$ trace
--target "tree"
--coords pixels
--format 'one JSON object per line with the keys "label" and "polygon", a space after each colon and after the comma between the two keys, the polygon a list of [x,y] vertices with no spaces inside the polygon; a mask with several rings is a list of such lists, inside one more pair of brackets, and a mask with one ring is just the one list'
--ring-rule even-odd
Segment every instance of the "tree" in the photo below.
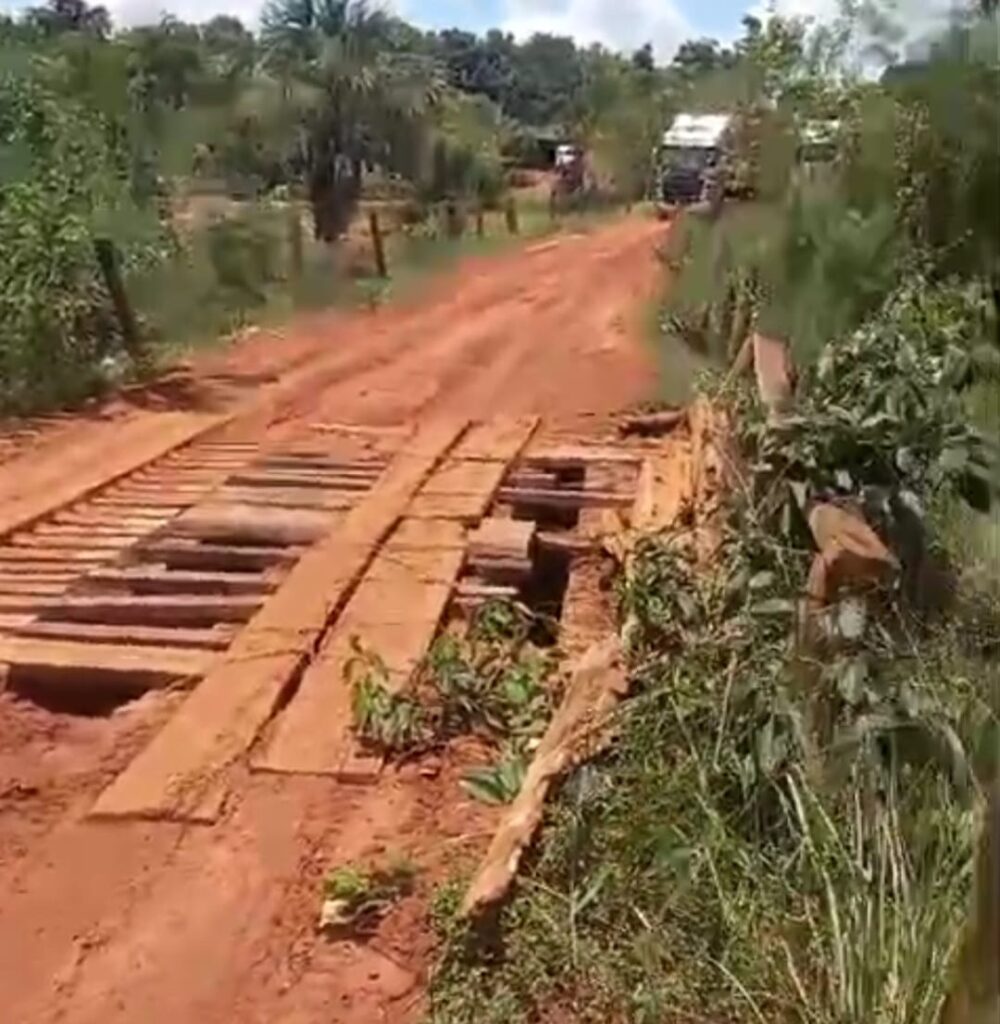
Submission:
{"label": "tree", "polygon": [[111,34],[111,19],[108,10],[102,6],[91,6],[83,0],[49,0],[48,6],[29,8],[26,15],[26,20],[47,35],[57,35],[67,32],[81,32],[104,40]]}
{"label": "tree", "polygon": [[413,126],[428,112],[440,92],[441,83],[433,63],[418,54],[401,54],[385,46],[392,21],[360,0],[277,0],[265,11],[264,28],[265,63],[277,77],[289,106],[303,128],[303,159],[317,238],[333,242],[346,228],[359,199],[365,166],[376,164],[391,168],[409,159],[407,151],[414,144]]}
{"label": "tree", "polygon": [[655,62],[652,44],[648,42],[632,53],[631,61],[634,67],[641,71],[652,72],[655,68]]}

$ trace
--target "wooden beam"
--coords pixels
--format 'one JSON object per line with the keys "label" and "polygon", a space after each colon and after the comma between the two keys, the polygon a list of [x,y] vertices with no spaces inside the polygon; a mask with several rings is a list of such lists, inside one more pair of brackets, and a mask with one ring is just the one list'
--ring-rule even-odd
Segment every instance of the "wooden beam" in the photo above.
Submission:
{"label": "wooden beam", "polygon": [[209,650],[223,650],[230,644],[235,633],[235,627],[217,625],[211,629],[158,627],[137,625],[116,625],[64,622],[33,621],[4,628],[11,635],[74,641],[86,643],[108,643],[129,646],[154,646],[178,648],[197,648]]}
{"label": "wooden beam", "polygon": [[602,507],[628,507],[632,505],[633,499],[632,495],[607,491],[575,490],[566,489],[506,488],[500,490],[497,500],[514,505],[565,508]]}
{"label": "wooden beam", "polygon": [[125,596],[109,595],[38,597],[0,596],[0,613],[32,613],[38,615],[53,615],[68,621],[86,622],[163,624],[172,623],[189,625],[210,624],[220,621],[242,622],[248,620],[261,604],[261,598],[252,596],[185,596]]}

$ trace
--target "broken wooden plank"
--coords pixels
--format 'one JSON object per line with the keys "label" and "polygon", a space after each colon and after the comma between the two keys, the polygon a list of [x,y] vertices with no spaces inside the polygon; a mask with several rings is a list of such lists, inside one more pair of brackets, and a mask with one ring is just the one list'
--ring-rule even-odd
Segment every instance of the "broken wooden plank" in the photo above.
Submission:
{"label": "broken wooden plank", "polygon": [[118,646],[51,639],[37,639],[26,637],[0,636],[0,663],[10,666],[13,680],[18,674],[30,676],[33,680],[50,682],[76,688],[95,686],[102,682],[113,682],[115,686],[139,693],[153,687],[167,685],[179,679],[198,676],[206,670],[215,655],[209,652],[183,648]]}
{"label": "broken wooden plank", "polygon": [[373,489],[296,564],[278,590],[237,637],[227,653],[197,687],[165,727],[100,796],[91,813],[98,817],[137,817],[206,822],[218,818],[226,792],[220,773],[249,747],[316,646],[317,639],[334,616],[415,493],[447,449],[455,443],[465,424],[436,420],[422,427],[407,453],[392,461]]}
{"label": "broken wooden plank", "polygon": [[209,650],[223,650],[230,644],[235,633],[235,627],[217,625],[211,628],[159,627],[136,625],[114,625],[67,622],[32,621],[23,624],[4,627],[6,632],[12,635],[96,643],[108,643],[129,646],[153,646],[173,648],[199,648]]}
{"label": "broken wooden plank", "polygon": [[68,621],[118,623],[173,623],[190,625],[209,624],[220,621],[238,622],[247,621],[261,604],[261,597],[241,595],[178,595],[146,596],[124,595],[62,595],[56,597],[0,596],[0,613],[32,613],[37,615],[54,616]]}
{"label": "broken wooden plank", "polygon": [[464,898],[461,913],[474,919],[503,900],[512,884],[523,854],[541,821],[546,797],[553,782],[567,771],[595,753],[603,745],[611,713],[629,690],[619,638],[613,637],[590,648],[576,666],[562,702],[545,731],[526,774],[518,795],[507,811]]}

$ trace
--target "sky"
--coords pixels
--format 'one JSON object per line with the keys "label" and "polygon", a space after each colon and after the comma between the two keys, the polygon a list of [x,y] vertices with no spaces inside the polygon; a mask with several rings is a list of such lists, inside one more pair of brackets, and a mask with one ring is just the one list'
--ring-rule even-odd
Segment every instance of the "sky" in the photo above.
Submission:
{"label": "sky", "polygon": [[[538,30],[570,35],[582,43],[599,42],[619,50],[632,51],[648,41],[653,43],[658,60],[668,61],[681,41],[706,36],[729,42],[741,34],[740,18],[750,9],[759,15],[769,4],[760,0],[381,0],[414,23],[429,28],[459,27],[478,31],[497,26],[522,38]],[[155,21],[164,9],[186,21],[202,21],[220,13],[234,14],[252,26],[257,20],[264,0],[100,0],[109,8],[118,26]],[[837,0],[770,0],[779,13],[822,17],[837,11]],[[0,0],[0,10],[15,9],[40,0]],[[902,0],[903,5],[932,3],[936,0]]]}

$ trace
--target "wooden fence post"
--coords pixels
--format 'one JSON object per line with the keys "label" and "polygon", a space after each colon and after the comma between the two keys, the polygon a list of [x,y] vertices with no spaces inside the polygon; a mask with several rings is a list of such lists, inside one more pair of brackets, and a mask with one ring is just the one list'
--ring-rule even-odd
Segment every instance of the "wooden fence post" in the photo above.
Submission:
{"label": "wooden fence post", "polygon": [[485,236],[484,213],[483,208],[481,205],[477,207],[476,214],[476,229],[477,237],[481,239]]}
{"label": "wooden fence post", "polygon": [[134,358],[139,356],[141,347],[141,339],[136,319],[123,284],[114,246],[109,238],[94,239],[95,254],[118,321],[126,351]]}
{"label": "wooden fence post", "polygon": [[288,234],[291,272],[293,279],[297,280],[301,278],[303,272],[304,260],[301,212],[294,201],[290,201],[288,209]]}
{"label": "wooden fence post", "polygon": [[389,278],[384,247],[384,243],[376,211],[372,210],[369,214],[369,221],[373,245],[376,274],[382,278]]}
{"label": "wooden fence post", "polygon": [[510,234],[515,235],[519,233],[518,213],[516,203],[513,197],[509,197],[507,202],[505,211],[507,227]]}

